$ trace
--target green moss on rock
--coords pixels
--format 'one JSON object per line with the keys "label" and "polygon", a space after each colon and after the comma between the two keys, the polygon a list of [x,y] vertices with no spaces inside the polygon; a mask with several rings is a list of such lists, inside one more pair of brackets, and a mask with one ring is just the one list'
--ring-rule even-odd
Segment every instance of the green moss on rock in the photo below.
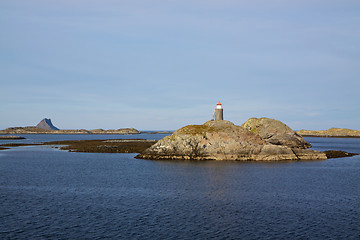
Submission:
{"label": "green moss on rock", "polygon": [[202,135],[206,133],[214,132],[216,128],[203,125],[189,125],[179,130],[179,132],[185,134],[198,135]]}

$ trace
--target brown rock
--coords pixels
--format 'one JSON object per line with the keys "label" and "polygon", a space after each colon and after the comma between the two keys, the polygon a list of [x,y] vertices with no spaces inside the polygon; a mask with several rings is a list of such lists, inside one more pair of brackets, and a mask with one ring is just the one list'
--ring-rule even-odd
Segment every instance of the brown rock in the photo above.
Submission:
{"label": "brown rock", "polygon": [[164,138],[137,156],[138,158],[149,159],[171,159],[206,160],[225,160],[258,161],[279,160],[326,159],[326,155],[320,152],[308,150],[300,151],[301,149],[295,151],[291,148],[287,146],[282,146],[270,144],[265,141],[259,136],[240,126],[235,125],[228,121],[221,120],[217,121],[209,121],[202,125],[192,125],[186,126],[176,131],[171,135]]}
{"label": "brown rock", "polygon": [[349,157],[357,155],[360,155],[356,153],[349,153],[344,151],[336,150],[328,150],[323,152],[326,154],[327,158],[338,158]]}
{"label": "brown rock", "polygon": [[252,132],[260,136],[265,142],[277,145],[281,145],[290,147],[303,148],[308,148],[312,145],[304,140],[304,139],[285,124],[280,121],[274,119],[266,118],[251,118],[245,122],[242,126]]}

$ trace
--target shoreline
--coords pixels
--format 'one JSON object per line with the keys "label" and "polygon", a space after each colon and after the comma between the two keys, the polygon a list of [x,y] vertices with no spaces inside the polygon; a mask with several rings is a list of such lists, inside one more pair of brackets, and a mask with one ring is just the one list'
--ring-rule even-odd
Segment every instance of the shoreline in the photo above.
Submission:
{"label": "shoreline", "polygon": [[103,140],[72,140],[56,141],[37,143],[9,143],[0,145],[0,150],[5,150],[13,147],[30,146],[50,145],[54,145],[61,150],[66,150],[70,152],[77,152],[100,153],[139,153],[143,151],[151,146],[157,142],[157,140],[135,139],[105,139]]}
{"label": "shoreline", "polygon": [[6,135],[4,136],[0,136],[0,140],[16,140],[27,139],[25,138],[20,136]]}
{"label": "shoreline", "polygon": [[360,138],[360,131],[358,130],[349,129],[343,128],[331,128],[327,130],[307,130],[301,129],[303,130],[296,131],[296,133],[303,137],[323,137],[342,138]]}
{"label": "shoreline", "polygon": [[6,135],[11,134],[121,134],[125,135],[134,134],[141,134],[139,133],[141,132],[134,128],[127,128],[111,129],[105,130],[100,128],[98,129],[93,129],[89,130],[85,129],[62,129],[56,130],[52,129],[46,129],[32,126],[28,126],[26,127],[10,127],[6,129],[2,130],[0,130],[0,134]]}
{"label": "shoreline", "polygon": [[128,135],[147,134],[171,134],[174,132],[168,131],[156,131],[152,132],[148,131],[141,131],[134,133],[113,132],[92,132],[90,131],[86,132],[82,132],[78,131],[80,132],[18,132],[4,133],[0,132],[0,137],[5,137],[9,135],[23,135],[30,134],[28,135],[37,134],[45,134],[64,135]]}
{"label": "shoreline", "polygon": [[[56,148],[70,152],[98,153],[141,153],[159,141],[157,140],[135,139],[106,139],[102,140],[72,140],[56,141],[37,143],[9,143],[0,145],[0,151],[9,149],[14,147],[29,146],[37,146],[52,145]],[[352,153],[348,153],[343,151],[337,150],[327,150],[322,152],[326,154],[327,159],[334,158],[339,158],[355,156],[360,154]],[[149,160],[156,160],[158,159],[147,158],[143,158]],[[134,158],[138,158],[137,156]]]}
{"label": "shoreline", "polygon": [[301,135],[303,137],[312,137],[327,138],[360,138],[360,136],[340,136],[324,135],[304,135],[298,134]]}
{"label": "shoreline", "polygon": [[134,133],[128,132],[130,133],[122,132],[105,132],[107,131],[101,132],[96,132],[86,131],[88,132],[82,131],[77,131],[65,132],[61,132],[55,131],[57,132],[11,132],[3,133],[5,132],[0,132],[0,135],[5,135],[3,136],[10,135],[14,135],[33,134],[45,134],[64,135],[106,135],[133,135],[140,134],[143,132],[132,132]]}

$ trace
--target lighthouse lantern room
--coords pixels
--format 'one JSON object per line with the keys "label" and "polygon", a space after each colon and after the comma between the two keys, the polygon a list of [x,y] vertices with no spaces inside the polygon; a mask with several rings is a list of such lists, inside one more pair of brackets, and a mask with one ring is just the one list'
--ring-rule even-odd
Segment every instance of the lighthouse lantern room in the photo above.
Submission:
{"label": "lighthouse lantern room", "polygon": [[215,108],[214,117],[215,120],[223,120],[223,110],[221,102],[219,101],[216,106]]}

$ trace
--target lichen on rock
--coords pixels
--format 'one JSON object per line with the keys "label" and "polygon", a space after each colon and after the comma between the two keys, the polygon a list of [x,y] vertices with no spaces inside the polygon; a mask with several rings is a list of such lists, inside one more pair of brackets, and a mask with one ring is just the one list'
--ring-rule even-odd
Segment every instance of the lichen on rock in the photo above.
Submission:
{"label": "lichen on rock", "polygon": [[266,118],[265,117],[260,119],[256,118],[251,118],[245,122],[242,126],[243,127],[260,136],[265,142],[277,145],[282,145],[290,147],[304,148],[310,148],[311,144],[307,142],[299,135],[289,127],[285,124],[280,121],[274,119]]}

